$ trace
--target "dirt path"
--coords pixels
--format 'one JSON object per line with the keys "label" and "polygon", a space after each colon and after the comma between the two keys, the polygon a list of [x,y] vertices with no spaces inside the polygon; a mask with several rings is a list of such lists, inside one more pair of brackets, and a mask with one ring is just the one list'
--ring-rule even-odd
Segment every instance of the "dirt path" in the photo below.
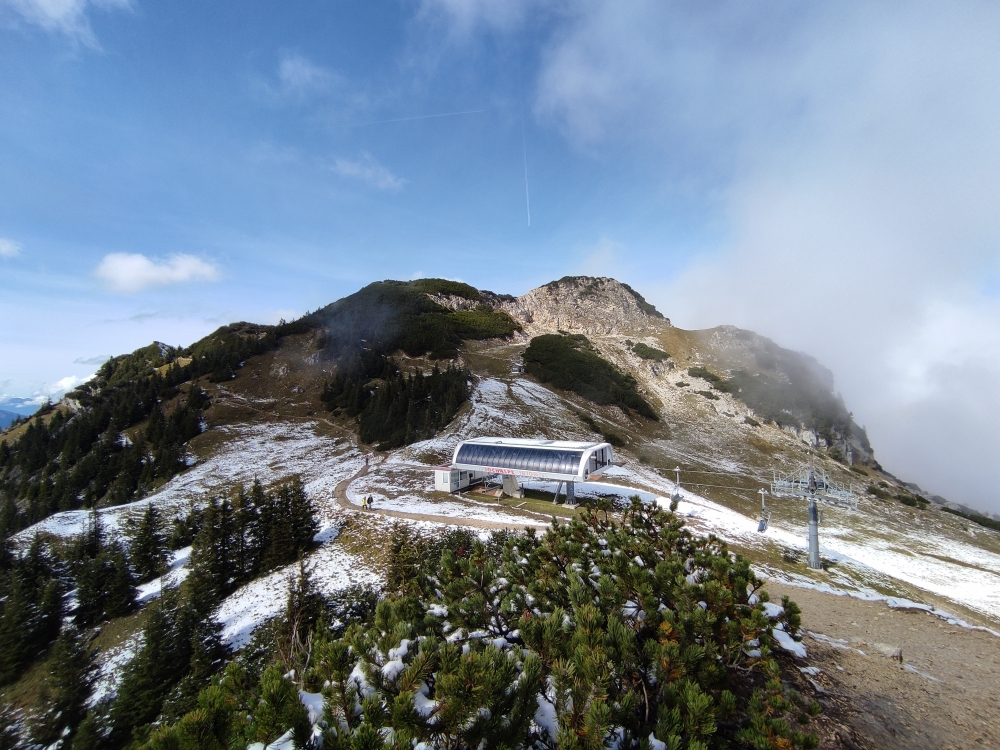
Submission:
{"label": "dirt path", "polygon": [[[946,750],[975,747],[1000,749],[1000,638],[989,633],[950,625],[937,616],[920,611],[892,610],[883,602],[872,602],[769,582],[766,586],[775,602],[785,593],[802,607],[808,657],[804,663],[819,667],[823,673],[812,679],[829,694],[812,695],[827,705],[832,716],[852,730],[847,744],[836,737],[829,725],[821,747],[850,749],[850,738],[862,749]],[[902,663],[889,656],[897,649],[901,651]],[[816,635],[847,642],[831,644]]]}
{"label": "dirt path", "polygon": [[347,496],[347,490],[353,481],[368,474],[371,467],[365,464],[355,475],[343,480],[336,485],[334,493],[340,507],[353,512],[396,518],[439,523],[450,525],[493,530],[522,530],[530,528],[538,530],[539,525],[529,523],[521,524],[489,521],[477,519],[414,513],[377,508],[371,509],[365,509],[352,503]]}

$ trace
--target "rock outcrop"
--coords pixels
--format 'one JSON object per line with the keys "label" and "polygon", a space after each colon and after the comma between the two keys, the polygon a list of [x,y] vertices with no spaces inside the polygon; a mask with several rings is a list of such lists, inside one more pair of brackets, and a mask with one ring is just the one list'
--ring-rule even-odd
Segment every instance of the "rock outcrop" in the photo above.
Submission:
{"label": "rock outcrop", "polygon": [[594,335],[656,333],[670,327],[671,323],[641,296],[627,285],[610,278],[568,277],[537,288],[516,299],[498,300],[497,306],[518,321],[529,335],[559,331]]}

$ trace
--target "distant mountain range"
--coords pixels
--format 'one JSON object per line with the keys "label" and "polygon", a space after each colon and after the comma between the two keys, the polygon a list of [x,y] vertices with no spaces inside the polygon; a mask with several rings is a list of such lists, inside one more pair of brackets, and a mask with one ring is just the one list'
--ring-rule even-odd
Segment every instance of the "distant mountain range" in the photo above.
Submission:
{"label": "distant mountain range", "polygon": [[4,429],[11,424],[17,419],[21,417],[30,415],[30,412],[26,414],[2,409],[0,409],[0,429]]}

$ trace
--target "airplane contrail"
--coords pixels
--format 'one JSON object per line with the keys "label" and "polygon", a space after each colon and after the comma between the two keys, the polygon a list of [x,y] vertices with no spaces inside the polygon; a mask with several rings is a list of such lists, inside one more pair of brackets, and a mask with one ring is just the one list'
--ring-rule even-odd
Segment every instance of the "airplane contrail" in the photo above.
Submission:
{"label": "airplane contrail", "polygon": [[378,124],[394,123],[418,120],[460,115],[483,113],[487,110],[473,110],[471,111],[462,111],[427,115],[402,118],[385,120],[366,123],[362,123],[356,126],[368,126]]}

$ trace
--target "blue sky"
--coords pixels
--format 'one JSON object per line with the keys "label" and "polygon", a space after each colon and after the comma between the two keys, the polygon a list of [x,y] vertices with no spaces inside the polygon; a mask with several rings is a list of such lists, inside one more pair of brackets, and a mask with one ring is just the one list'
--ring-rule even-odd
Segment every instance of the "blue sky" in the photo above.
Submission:
{"label": "blue sky", "polygon": [[[825,361],[887,466],[944,494],[1000,510],[984,465],[997,465],[1000,447],[987,417],[1000,401],[981,387],[1000,376],[1000,279],[998,12],[990,3],[654,2],[650,1],[432,0],[270,3],[152,3],[141,0],[0,0],[0,395],[0,401],[50,395],[92,372],[101,356],[130,350],[155,339],[184,345],[237,318],[271,323],[316,308],[377,279],[443,275],[514,295],[569,273],[613,275],[635,286],[679,325],[698,328],[727,322],[748,327]],[[530,189],[531,226],[526,216],[524,160]]]}

